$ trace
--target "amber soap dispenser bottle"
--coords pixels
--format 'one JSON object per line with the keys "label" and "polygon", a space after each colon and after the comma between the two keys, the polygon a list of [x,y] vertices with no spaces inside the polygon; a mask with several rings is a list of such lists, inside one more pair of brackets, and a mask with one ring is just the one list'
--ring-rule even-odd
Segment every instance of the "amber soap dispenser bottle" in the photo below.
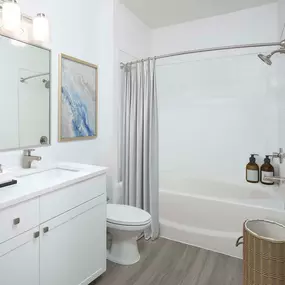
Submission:
{"label": "amber soap dispenser bottle", "polygon": [[251,154],[251,157],[249,158],[249,162],[246,167],[246,178],[247,182],[252,183],[258,183],[259,181],[259,166],[257,165],[255,156],[258,156],[258,154]]}
{"label": "amber soap dispenser bottle", "polygon": [[274,175],[274,168],[271,164],[270,157],[270,155],[266,155],[266,158],[264,159],[264,163],[261,167],[260,174],[260,179],[262,184],[269,185],[274,185],[274,182],[267,181],[263,178],[268,177],[273,177]]}

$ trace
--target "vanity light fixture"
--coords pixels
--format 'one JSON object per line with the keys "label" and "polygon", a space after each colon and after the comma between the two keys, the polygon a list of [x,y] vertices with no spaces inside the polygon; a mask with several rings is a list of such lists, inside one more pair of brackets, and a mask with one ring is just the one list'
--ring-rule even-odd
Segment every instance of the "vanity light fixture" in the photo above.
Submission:
{"label": "vanity light fixture", "polygon": [[28,22],[28,23],[32,24],[32,38],[35,42],[44,43],[49,42],[50,36],[49,26],[49,22],[45,14],[41,13],[37,14],[35,18],[30,17],[21,13],[20,5],[18,0],[0,0],[0,11],[2,8],[2,29],[9,33],[15,34],[19,34],[19,31],[24,32],[22,28],[22,21]]}
{"label": "vanity light fixture", "polygon": [[2,5],[2,14],[3,28],[8,31],[11,32],[19,31],[19,30],[21,27],[21,12],[20,7],[16,0],[11,0],[13,1],[5,1]]}
{"label": "vanity light fixture", "polygon": [[48,20],[45,15],[46,14],[40,13],[33,19],[33,39],[36,41],[44,43],[49,41],[49,24]]}

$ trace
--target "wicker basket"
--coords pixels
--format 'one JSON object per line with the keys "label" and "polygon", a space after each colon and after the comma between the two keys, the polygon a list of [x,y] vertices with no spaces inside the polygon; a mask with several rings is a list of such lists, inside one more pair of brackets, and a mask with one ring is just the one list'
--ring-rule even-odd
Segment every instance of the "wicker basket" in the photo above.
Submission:
{"label": "wicker basket", "polygon": [[249,220],[244,223],[244,236],[238,239],[237,246],[243,243],[243,258],[244,260],[243,285],[285,285],[285,226],[271,221],[261,220]]}

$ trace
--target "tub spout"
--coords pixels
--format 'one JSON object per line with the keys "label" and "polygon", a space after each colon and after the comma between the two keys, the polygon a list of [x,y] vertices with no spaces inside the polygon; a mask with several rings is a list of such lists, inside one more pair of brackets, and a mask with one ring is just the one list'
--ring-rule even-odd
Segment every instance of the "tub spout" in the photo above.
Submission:
{"label": "tub spout", "polygon": [[265,182],[266,181],[273,182],[276,184],[281,185],[284,183],[285,183],[285,177],[281,177],[275,176],[277,177],[264,177]]}

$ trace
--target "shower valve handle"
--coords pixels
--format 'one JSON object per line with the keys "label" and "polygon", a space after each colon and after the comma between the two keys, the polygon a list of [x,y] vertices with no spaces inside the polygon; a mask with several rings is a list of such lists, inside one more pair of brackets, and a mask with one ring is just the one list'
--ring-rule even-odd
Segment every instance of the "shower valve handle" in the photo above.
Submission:
{"label": "shower valve handle", "polygon": [[285,157],[285,154],[283,148],[281,148],[280,147],[279,152],[280,153],[274,152],[272,156],[274,158],[272,159],[277,158],[278,158],[280,163],[281,164],[282,164]]}

